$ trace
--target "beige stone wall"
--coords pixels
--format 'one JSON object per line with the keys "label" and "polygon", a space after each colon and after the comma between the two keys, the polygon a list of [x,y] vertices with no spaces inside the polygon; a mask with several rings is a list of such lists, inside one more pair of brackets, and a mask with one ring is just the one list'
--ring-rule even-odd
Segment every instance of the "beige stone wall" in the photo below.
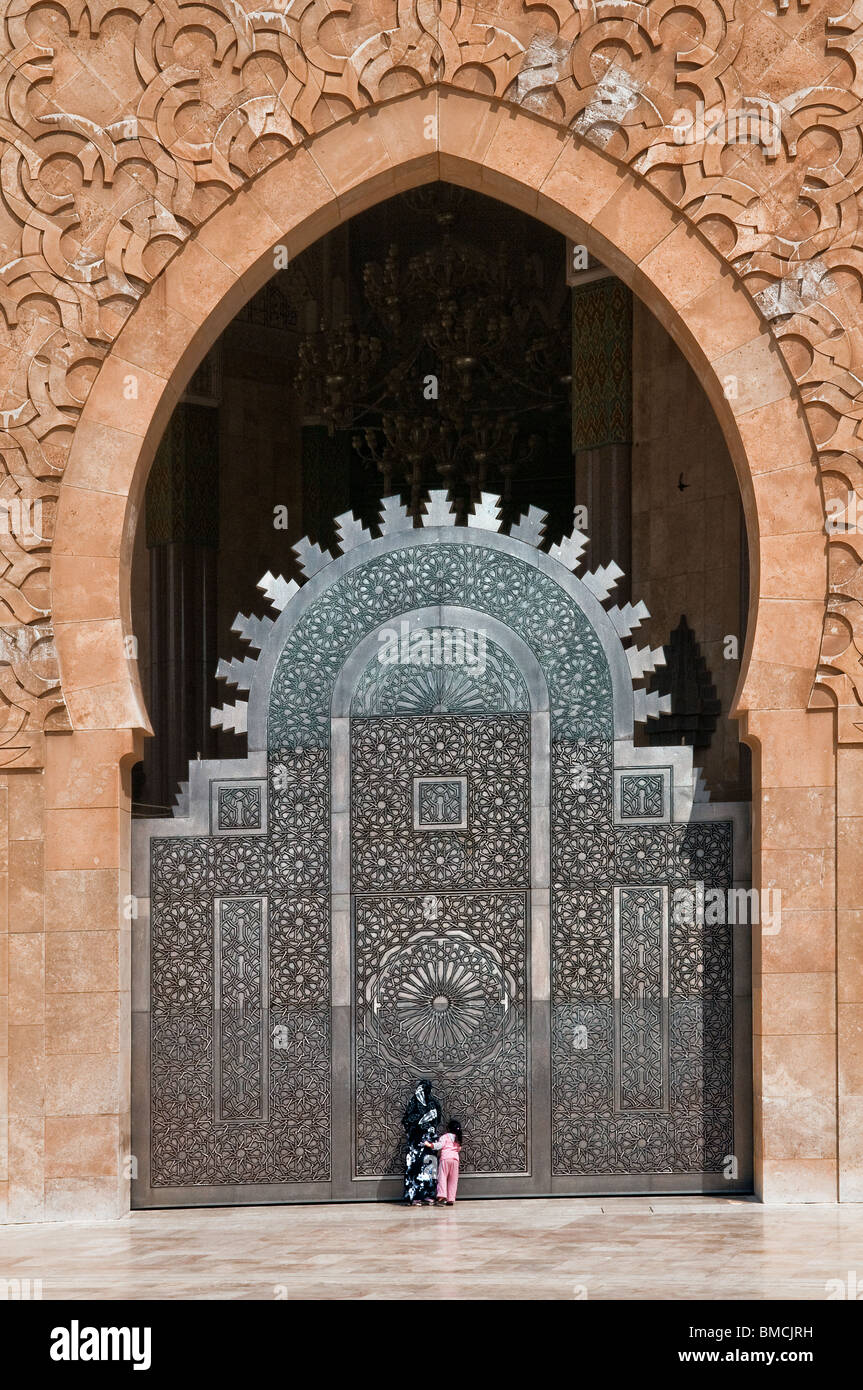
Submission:
{"label": "beige stone wall", "polygon": [[0,964],[3,1013],[0,1028],[0,1087],[8,1103],[0,1129],[0,1194],[4,1218],[16,1222],[120,1215],[128,1206],[130,1012],[130,934],[123,901],[129,890],[129,819],[120,761],[128,763],[129,736],[86,733],[56,737],[45,772],[7,773],[0,788],[0,852],[9,868],[3,881]]}
{"label": "beige stone wall", "polygon": [[8,814],[9,798],[7,781],[4,777],[0,792],[0,1220],[6,1220],[8,1213],[9,1163],[9,897],[9,849]]}
{"label": "beige stone wall", "polygon": [[753,933],[753,1030],[756,1168],[764,1191],[774,1201],[836,1201],[860,1173],[848,1149],[838,1147],[839,1098],[837,1089],[836,794],[836,754],[832,719],[802,711],[769,711],[747,716],[747,729],[755,737],[754,780],[761,793],[754,803],[753,875],[756,882],[781,892],[781,930],[773,934]]}
{"label": "beige stone wall", "polygon": [[[638,629],[638,642],[664,646],[684,613],[699,643],[723,710],[709,748],[694,753],[714,800],[736,799],[742,795],[738,726],[729,716],[740,672],[744,647],[741,629],[741,538],[742,510],[738,480],[716,416],[695,373],[663,326],[641,301],[635,299],[633,317],[632,572],[632,592],[645,602],[652,617]],[[737,639],[737,659],[725,660],[726,636]]]}
{"label": "beige stone wall", "polygon": [[840,1163],[839,1194],[842,1201],[863,1202],[863,748],[839,748],[837,755],[837,931],[836,935],[838,1063],[838,1142]]}
{"label": "beige stone wall", "polygon": [[0,1036],[5,1120],[0,1135],[4,1207],[11,1219],[39,1219],[43,1213],[44,1111],[44,1084],[47,1037],[46,998],[46,947],[44,927],[45,851],[44,841],[45,775],[40,772],[5,775],[1,795],[0,849],[5,870],[3,885],[0,985],[3,991],[3,1015]]}

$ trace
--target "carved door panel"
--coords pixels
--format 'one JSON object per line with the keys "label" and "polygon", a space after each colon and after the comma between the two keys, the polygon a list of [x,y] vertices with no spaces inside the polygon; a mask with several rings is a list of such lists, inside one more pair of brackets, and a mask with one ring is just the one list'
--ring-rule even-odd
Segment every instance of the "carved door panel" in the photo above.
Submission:
{"label": "carved door panel", "polygon": [[689,748],[643,749],[632,742],[633,719],[647,719],[653,697],[635,688],[650,652],[624,646],[638,609],[603,611],[598,576],[581,586],[568,569],[581,539],[530,558],[535,516],[508,537],[442,524],[443,496],[435,496],[428,530],[418,531],[391,498],[380,538],[357,540],[344,518],[343,554],[330,562],[307,546],[311,583],[303,589],[267,574],[261,583],[281,617],[237,621],[262,658],[221,665],[250,700],[215,712],[224,728],[249,729],[247,757],[194,763],[174,821],[136,822],[133,887],[140,909],[134,932],[133,1150],[141,1162],[133,1196],[143,1206],[395,1196],[399,1190],[403,1110],[418,1078],[429,1075],[446,1111],[464,1122],[464,1194],[746,1190],[750,1175],[746,939],[733,921],[712,916],[747,884],[744,809],[698,805]]}
{"label": "carved door panel", "polygon": [[225,1200],[241,1188],[244,1200],[268,1199],[275,1186],[288,1197],[321,1199],[330,1191],[330,991],[329,900],[324,857],[315,838],[287,839],[284,827],[309,824],[304,808],[311,805],[322,829],[326,827],[327,765],[319,755],[307,752],[274,757],[268,789],[263,779],[211,780],[211,835],[153,838],[150,857],[149,1141],[146,1158],[153,1205]]}
{"label": "carved door panel", "polygon": [[355,1048],[354,1058],[355,1178],[395,1177],[402,1170],[400,1115],[417,1079],[431,1077],[446,1112],[460,1116],[467,1134],[462,1172],[480,1175],[528,1175],[531,1165],[529,1111],[529,1041],[530,723],[527,715],[354,718],[351,733],[351,823],[353,910]]}
{"label": "carved door panel", "polygon": [[740,1124],[735,1138],[734,1074],[746,1064],[734,1038],[734,946],[731,928],[703,912],[705,894],[724,898],[733,881],[732,823],[720,820],[682,825],[672,821],[672,770],[614,769],[611,743],[570,745],[561,740],[553,747],[552,760],[552,1177],[553,1191],[585,1191],[596,1178],[619,1190],[726,1190],[737,1180]]}

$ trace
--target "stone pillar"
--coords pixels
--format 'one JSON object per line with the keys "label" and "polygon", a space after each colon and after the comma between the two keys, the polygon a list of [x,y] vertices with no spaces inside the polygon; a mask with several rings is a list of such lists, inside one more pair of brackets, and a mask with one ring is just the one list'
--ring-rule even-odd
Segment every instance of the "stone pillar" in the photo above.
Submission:
{"label": "stone pillar", "polygon": [[90,731],[47,737],[45,772],[6,773],[0,781],[0,850],[8,865],[0,926],[0,988],[9,1007],[0,1029],[0,1096],[8,1124],[0,1119],[0,1191],[3,1217],[11,1222],[119,1217],[128,1209],[130,1072],[129,768],[139,752],[131,732]]}
{"label": "stone pillar", "polygon": [[[753,887],[781,892],[781,921],[777,930],[763,924],[753,927],[753,1081],[756,1192],[768,1203],[810,1202],[831,1203],[837,1201],[837,1117],[835,769],[834,721],[830,714],[802,711],[754,711],[746,717],[746,733],[753,741]],[[856,1084],[850,1071],[847,1083]]]}
{"label": "stone pillar", "polygon": [[154,733],[144,752],[145,777],[142,799],[155,815],[171,806],[190,759],[215,755],[216,736],[210,725],[210,708],[216,701],[217,594],[216,581],[219,511],[219,413],[213,406],[184,402],[177,405],[156,456],[146,491],[146,523],[150,565],[150,675],[148,709]]}
{"label": "stone pillar", "polygon": [[8,908],[9,874],[8,801],[8,776],[0,779],[0,1222],[8,1220],[9,1166],[9,914]]}
{"label": "stone pillar", "polygon": [[576,504],[587,507],[589,541],[585,558],[589,569],[614,560],[625,573],[614,593],[617,604],[629,600],[631,581],[632,322],[632,292],[614,277],[599,269],[572,275],[572,414]]}
{"label": "stone pillar", "polygon": [[863,1202],[863,746],[840,746],[837,756],[837,960],[839,1151],[839,1196],[841,1201]]}
{"label": "stone pillar", "polygon": [[44,1095],[46,1060],[44,875],[44,774],[40,771],[3,773],[0,784],[0,1037],[0,1219],[24,1221],[44,1219],[44,1162],[45,1158]]}

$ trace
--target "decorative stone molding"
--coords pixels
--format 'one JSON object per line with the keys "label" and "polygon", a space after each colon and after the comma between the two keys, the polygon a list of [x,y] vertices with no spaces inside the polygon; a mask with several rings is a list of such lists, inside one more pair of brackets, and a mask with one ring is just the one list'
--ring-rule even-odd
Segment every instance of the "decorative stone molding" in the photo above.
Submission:
{"label": "decorative stone molding", "polygon": [[[269,8],[225,0],[195,5],[156,0],[73,0],[47,5],[11,0],[4,13],[2,43],[2,264],[0,268],[0,500],[14,521],[0,530],[0,764],[40,766],[43,731],[69,727],[52,640],[49,571],[55,506],[78,419],[95,380],[125,322],[174,254],[226,201],[287,152],[356,113],[423,87],[467,89],[524,110],[596,148],[648,183],[714,246],[749,293],[793,374],[819,461],[825,499],[862,497],[863,237],[858,229],[863,87],[857,55],[863,20],[857,3],[842,17],[829,17],[823,3],[766,14],[750,4],[698,0],[698,5],[614,3],[577,10],[564,1],[496,0],[493,13],[451,0],[400,0],[393,29],[383,30],[370,0],[273,0]],[[863,545],[855,529],[829,536],[831,564],[820,666],[813,673],[812,705],[838,707],[840,741],[863,742]],[[28,502],[42,504],[39,531],[19,524]]]}

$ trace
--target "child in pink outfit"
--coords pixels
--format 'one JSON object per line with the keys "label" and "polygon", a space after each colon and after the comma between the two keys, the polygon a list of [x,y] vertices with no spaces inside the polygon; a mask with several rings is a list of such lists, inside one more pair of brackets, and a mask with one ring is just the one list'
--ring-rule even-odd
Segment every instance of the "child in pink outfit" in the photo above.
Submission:
{"label": "child in pink outfit", "polygon": [[436,1205],[454,1205],[457,1191],[462,1141],[462,1128],[458,1121],[451,1119],[447,1131],[433,1143],[427,1143],[425,1146],[438,1152],[438,1168]]}

